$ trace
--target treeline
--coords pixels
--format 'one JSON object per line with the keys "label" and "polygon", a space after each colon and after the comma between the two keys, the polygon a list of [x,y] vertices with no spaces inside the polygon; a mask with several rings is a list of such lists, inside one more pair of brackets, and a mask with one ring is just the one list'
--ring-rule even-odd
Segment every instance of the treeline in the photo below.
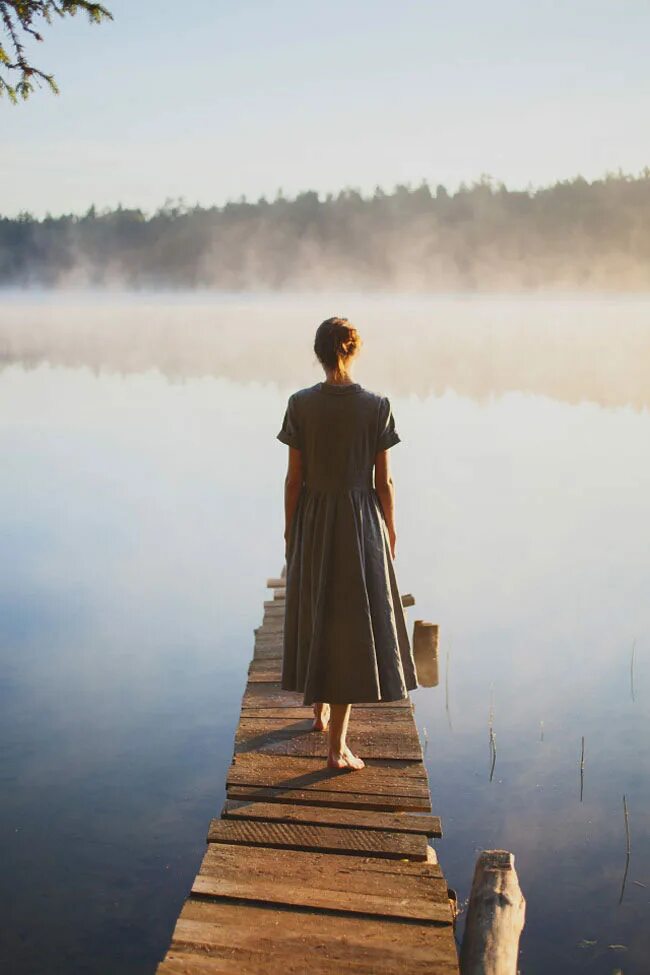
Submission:
{"label": "treeline", "polygon": [[324,197],[310,191],[289,199],[228,202],[223,208],[168,204],[150,216],[138,209],[90,210],[84,215],[0,218],[0,286],[50,286],[209,287],[230,290],[322,288],[425,291],[551,289],[650,289],[650,168],[636,177],[619,173],[591,182],[580,177],[535,190],[513,191],[487,178],[450,194],[443,186],[398,186],[388,194],[379,189],[369,197],[350,189]]}

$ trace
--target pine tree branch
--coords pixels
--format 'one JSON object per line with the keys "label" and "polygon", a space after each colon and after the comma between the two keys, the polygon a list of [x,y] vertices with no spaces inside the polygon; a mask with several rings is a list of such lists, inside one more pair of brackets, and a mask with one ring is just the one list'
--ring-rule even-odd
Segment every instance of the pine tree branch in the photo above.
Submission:
{"label": "pine tree branch", "polygon": [[[85,13],[92,24],[114,19],[109,10],[101,4],[84,0],[0,0],[0,34],[5,33],[7,40],[4,45],[0,40],[0,66],[8,75],[0,74],[0,97],[5,93],[14,104],[21,98],[26,99],[34,90],[35,84],[39,86],[42,81],[56,94],[59,90],[53,76],[34,66],[26,55],[21,33],[41,42],[43,38],[36,25],[40,19],[51,25],[53,14],[59,17],[74,16],[80,11]],[[11,76],[12,71],[18,75],[18,80],[14,82]]]}

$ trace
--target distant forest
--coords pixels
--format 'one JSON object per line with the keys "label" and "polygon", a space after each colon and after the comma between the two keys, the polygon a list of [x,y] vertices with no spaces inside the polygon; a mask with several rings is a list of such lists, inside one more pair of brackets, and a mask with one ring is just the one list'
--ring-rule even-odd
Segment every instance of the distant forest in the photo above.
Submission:
{"label": "distant forest", "polygon": [[170,203],[149,216],[139,209],[90,210],[85,214],[36,219],[28,213],[0,220],[0,286],[210,287],[224,290],[343,289],[438,291],[569,289],[641,290],[650,288],[650,168],[635,176],[618,173],[590,182],[580,177],[542,188],[516,192],[486,177],[451,194],[442,186],[397,186],[391,193],[378,189],[368,197],[351,188],[323,197],[312,191],[287,199],[229,202],[220,208]]}

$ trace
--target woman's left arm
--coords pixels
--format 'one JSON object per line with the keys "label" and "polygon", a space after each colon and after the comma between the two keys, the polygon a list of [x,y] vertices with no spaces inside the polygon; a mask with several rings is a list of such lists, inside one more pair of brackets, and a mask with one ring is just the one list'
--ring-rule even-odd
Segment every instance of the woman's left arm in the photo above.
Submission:
{"label": "woman's left arm", "polygon": [[285,508],[285,530],[284,534],[285,546],[285,560],[288,552],[288,543],[293,519],[298,499],[303,483],[303,467],[301,450],[289,445],[288,469],[285,478],[284,496]]}

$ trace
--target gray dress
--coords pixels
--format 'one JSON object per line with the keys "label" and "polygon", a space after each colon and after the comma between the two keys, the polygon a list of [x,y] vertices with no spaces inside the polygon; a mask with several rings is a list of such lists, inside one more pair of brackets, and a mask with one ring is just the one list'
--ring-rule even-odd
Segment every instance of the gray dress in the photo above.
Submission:
{"label": "gray dress", "polygon": [[282,682],[282,689],[303,693],[303,702],[356,703],[401,700],[417,685],[414,662],[390,549],[387,527],[375,488],[373,474],[375,453],[400,442],[388,398],[363,388],[359,383],[336,385],[320,382],[291,394],[277,440],[301,450],[304,478],[288,536]]}

